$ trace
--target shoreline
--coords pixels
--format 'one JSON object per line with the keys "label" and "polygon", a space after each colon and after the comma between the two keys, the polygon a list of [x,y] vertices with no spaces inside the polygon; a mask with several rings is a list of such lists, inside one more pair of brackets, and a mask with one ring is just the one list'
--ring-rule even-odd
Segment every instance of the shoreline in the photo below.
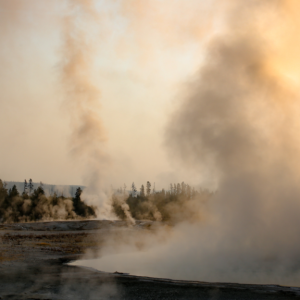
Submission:
{"label": "shoreline", "polygon": [[273,299],[277,300],[300,299],[300,287],[295,287],[267,284],[249,284],[218,282],[209,282],[138,276],[120,272],[110,273],[87,267],[68,265],[69,262],[81,259],[87,250],[97,253],[106,235],[120,229],[129,228],[133,230],[150,230],[153,223],[139,221],[134,227],[130,227],[123,221],[107,221],[91,220],[86,221],[49,222],[14,224],[6,224],[0,225],[0,299],[114,299],[118,300],[153,299],[215,299],[222,300],[245,299],[253,299],[262,300]]}

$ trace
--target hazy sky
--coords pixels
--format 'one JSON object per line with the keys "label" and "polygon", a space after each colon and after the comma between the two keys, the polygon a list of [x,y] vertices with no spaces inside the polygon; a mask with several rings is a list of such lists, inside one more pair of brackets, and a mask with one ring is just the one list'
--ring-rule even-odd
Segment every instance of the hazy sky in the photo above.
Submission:
{"label": "hazy sky", "polygon": [[[107,140],[104,145],[111,163],[102,170],[101,180],[116,187],[134,182],[139,186],[149,180],[159,188],[168,186],[169,182],[182,181],[198,184],[208,178],[203,169],[194,168],[195,173],[181,168],[176,159],[171,159],[164,145],[165,137],[165,126],[172,116],[189,87],[197,77],[196,73],[204,60],[207,46],[215,35],[226,32],[224,18],[236,1],[174,0],[114,0],[67,0],[63,1],[15,0],[0,0],[0,86],[1,90],[0,103],[1,140],[0,179],[22,181],[26,178],[53,184],[86,184],[89,168],[85,157],[72,155],[71,137],[80,118],[66,103],[66,88],[62,78],[62,66],[71,57],[64,47],[65,42],[64,23],[71,16],[74,20],[74,28],[70,27],[68,33],[78,44],[77,50],[91,61],[83,73],[86,81],[100,91],[96,101],[102,107],[89,108],[102,123]],[[293,0],[282,0],[277,3],[285,6],[286,19],[283,26],[276,26],[276,11],[269,21],[273,30],[268,30],[267,35],[274,39],[276,47],[280,45],[280,57],[273,52],[268,61],[274,73],[279,73],[299,85],[298,56],[300,46],[296,39],[299,19],[296,14],[298,4]],[[83,18],[80,5],[89,9]],[[75,40],[79,29],[82,39]],[[81,47],[84,38],[88,43]],[[96,164],[93,169],[100,167]]]}
{"label": "hazy sky", "polygon": [[[111,166],[105,172],[106,181],[116,186],[130,184],[134,181],[139,185],[149,180],[156,183],[158,189],[172,181],[188,181],[187,177],[174,161],[170,161],[163,145],[165,124],[174,108],[184,84],[191,79],[203,59],[202,46],[218,27],[212,15],[213,1],[188,1],[114,1],[102,0],[94,2],[99,19],[89,27],[81,26],[94,50],[92,55],[93,67],[89,71],[89,80],[101,91],[99,117],[103,123],[108,140],[106,146],[112,161]],[[70,154],[70,137],[72,129],[70,123],[70,111],[64,104],[64,88],[61,82],[61,63],[66,58],[62,52],[63,37],[62,28],[63,20],[70,15],[77,15],[77,10],[70,10],[70,3],[91,1],[74,1],[0,0],[0,22],[1,46],[0,50],[1,80],[0,138],[1,142],[0,179],[22,181],[26,178],[56,184],[84,184],[84,176],[79,156],[75,158]],[[213,8],[214,16],[218,9]]]}

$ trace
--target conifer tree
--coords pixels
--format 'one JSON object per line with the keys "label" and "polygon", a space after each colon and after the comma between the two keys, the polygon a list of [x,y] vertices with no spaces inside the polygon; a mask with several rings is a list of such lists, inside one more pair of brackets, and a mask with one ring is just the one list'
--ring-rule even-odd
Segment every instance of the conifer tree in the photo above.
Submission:
{"label": "conifer tree", "polygon": [[151,184],[148,180],[147,182],[146,191],[147,192],[147,196],[149,196],[151,192]]}
{"label": "conifer tree", "polygon": [[27,194],[28,192],[28,184],[26,178],[24,181],[24,186],[23,195]]}
{"label": "conifer tree", "polygon": [[173,194],[173,184],[171,182],[170,187],[170,194]]}
{"label": "conifer tree", "polygon": [[76,190],[75,197],[76,199],[80,199],[80,197],[82,193],[82,190],[79,186]]}
{"label": "conifer tree", "polygon": [[137,190],[135,185],[133,181],[132,186],[132,196],[135,197],[136,195]]}
{"label": "conifer tree", "polygon": [[12,185],[14,186],[9,190],[8,196],[11,200],[13,197],[19,196],[19,193],[17,189],[16,185]]}
{"label": "conifer tree", "polygon": [[29,194],[31,194],[33,190],[34,186],[32,180],[33,179],[29,179],[29,183],[28,186],[29,190]]}
{"label": "conifer tree", "polygon": [[76,191],[75,196],[73,199],[74,210],[77,215],[84,217],[90,216],[94,216],[96,215],[95,210],[93,206],[89,206],[84,203],[81,199],[82,190],[79,186]]}
{"label": "conifer tree", "polygon": [[141,197],[145,197],[145,189],[143,184],[140,189],[140,195]]}
{"label": "conifer tree", "polygon": [[154,184],[152,192],[154,195],[156,193],[155,186],[155,181]]}
{"label": "conifer tree", "polygon": [[73,199],[74,211],[78,214],[79,209],[80,211],[81,197],[82,191],[80,187],[79,187],[76,189],[75,196]]}
{"label": "conifer tree", "polygon": [[0,203],[6,198],[8,194],[7,195],[7,190],[4,184],[0,178]]}
{"label": "conifer tree", "polygon": [[177,186],[175,182],[173,185],[173,191],[174,195],[177,195]]}

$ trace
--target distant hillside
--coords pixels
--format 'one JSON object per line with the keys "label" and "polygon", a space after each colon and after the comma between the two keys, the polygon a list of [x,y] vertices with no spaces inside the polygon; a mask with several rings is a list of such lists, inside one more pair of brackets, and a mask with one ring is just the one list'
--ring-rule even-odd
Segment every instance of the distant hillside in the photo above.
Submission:
{"label": "distant hillside", "polygon": [[[55,193],[58,195],[62,195],[62,194],[66,197],[74,197],[77,188],[80,187],[83,191],[85,187],[86,186],[74,185],[58,185],[44,184],[43,182],[43,186],[45,193],[47,196],[52,195]],[[6,181],[5,182],[7,183],[7,187],[5,188],[9,189],[13,187],[15,184],[20,194],[24,191],[24,182]],[[41,183],[37,182],[33,182],[34,188],[35,189],[39,187]]]}

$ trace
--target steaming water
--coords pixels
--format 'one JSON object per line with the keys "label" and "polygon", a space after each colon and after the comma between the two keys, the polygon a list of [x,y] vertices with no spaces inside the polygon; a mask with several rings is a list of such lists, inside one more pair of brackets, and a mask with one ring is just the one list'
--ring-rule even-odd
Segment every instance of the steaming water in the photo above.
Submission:
{"label": "steaming water", "polygon": [[71,265],[82,266],[94,268],[101,271],[108,272],[116,272],[129,273],[132,275],[144,276],[164,278],[182,279],[179,274],[177,277],[176,274],[169,274],[168,270],[164,270],[163,268],[159,268],[155,263],[154,258],[149,252],[135,252],[133,253],[117,254],[107,255],[101,258],[95,259],[82,260],[71,263]]}
{"label": "steaming water", "polygon": [[[285,286],[300,286],[300,277],[299,273],[292,270],[288,271],[274,261],[272,266],[262,266],[260,261],[253,262],[252,266],[245,267],[242,263],[238,268],[235,263],[231,263],[227,261],[217,267],[213,262],[210,270],[207,265],[207,261],[203,260],[202,264],[197,261],[191,262],[188,257],[182,257],[182,254],[177,256],[169,252],[167,257],[159,256],[165,251],[170,251],[169,247],[157,247],[151,251],[123,253],[115,254],[108,254],[96,259],[91,259],[81,260],[70,263],[71,265],[89,267],[102,271],[111,273],[116,272],[128,273],[132,275],[183,280],[194,280],[208,282],[229,282],[249,284],[277,284]],[[220,261],[221,257],[215,257],[215,261]],[[224,264],[229,263],[226,269],[224,271]]]}

